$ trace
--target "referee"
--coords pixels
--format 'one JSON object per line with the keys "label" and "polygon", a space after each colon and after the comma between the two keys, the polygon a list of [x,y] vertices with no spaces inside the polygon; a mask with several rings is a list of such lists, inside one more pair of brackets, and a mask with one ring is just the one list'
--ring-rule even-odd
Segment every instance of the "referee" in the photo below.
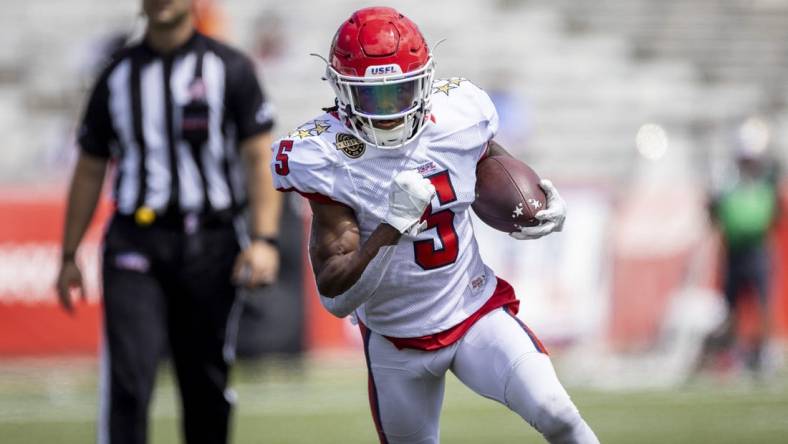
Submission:
{"label": "referee", "polygon": [[169,343],[181,394],[184,435],[187,443],[227,443],[232,394],[227,388],[228,367],[233,357],[240,305],[236,304],[235,285],[254,286],[274,282],[279,266],[277,239],[281,202],[272,185],[269,169],[272,117],[250,61],[239,52],[195,31],[190,0],[142,0],[148,22],[143,42],[120,51],[100,76],[90,96],[78,137],[81,150],[69,191],[60,271],[57,281],[58,297],[65,311],[72,312],[72,289],[84,296],[81,274],[75,258],[78,246],[94,212],[108,165],[113,165],[115,213],[105,235],[103,256],[104,334],[99,390],[98,443],[146,443],[148,410],[159,358]]}

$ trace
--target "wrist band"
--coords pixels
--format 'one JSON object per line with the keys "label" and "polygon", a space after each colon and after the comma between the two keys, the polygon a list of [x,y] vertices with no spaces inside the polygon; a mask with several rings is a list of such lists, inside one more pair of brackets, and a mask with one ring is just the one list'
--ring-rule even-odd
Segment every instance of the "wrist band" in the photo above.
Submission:
{"label": "wrist band", "polygon": [[252,242],[259,241],[264,242],[278,250],[280,245],[278,240],[277,237],[271,236],[257,235],[253,235],[251,236],[251,240]]}

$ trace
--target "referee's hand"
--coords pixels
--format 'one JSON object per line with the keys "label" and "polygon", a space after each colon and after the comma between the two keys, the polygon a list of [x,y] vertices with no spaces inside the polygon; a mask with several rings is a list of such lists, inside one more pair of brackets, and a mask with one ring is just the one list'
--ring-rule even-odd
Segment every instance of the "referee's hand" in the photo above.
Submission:
{"label": "referee's hand", "polygon": [[235,284],[249,288],[259,286],[271,284],[276,281],[279,268],[279,254],[276,248],[267,243],[258,241],[252,241],[244,250],[239,253],[234,266],[232,278]]}
{"label": "referee's hand", "polygon": [[61,265],[56,282],[56,287],[59,301],[63,309],[69,314],[73,314],[74,309],[71,295],[72,291],[77,291],[81,300],[86,301],[86,294],[84,288],[82,276],[79,268],[74,260],[65,260]]}

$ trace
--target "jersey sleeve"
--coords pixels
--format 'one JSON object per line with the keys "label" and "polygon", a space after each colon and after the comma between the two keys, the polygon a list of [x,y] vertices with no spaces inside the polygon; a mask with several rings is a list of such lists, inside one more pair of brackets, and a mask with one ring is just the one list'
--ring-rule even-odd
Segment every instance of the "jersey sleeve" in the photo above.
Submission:
{"label": "jersey sleeve", "polygon": [[431,100],[432,104],[433,122],[437,123],[439,132],[448,135],[458,131],[469,131],[462,149],[472,151],[468,153],[481,160],[487,149],[488,143],[497,133],[499,126],[499,118],[496,108],[488,94],[469,80],[461,77],[453,77],[436,80],[433,84]]}
{"label": "jersey sleeve", "polygon": [[458,94],[458,99],[463,102],[462,118],[471,120],[470,124],[475,123],[478,130],[481,143],[480,145],[474,145],[479,149],[474,154],[476,159],[480,160],[484,158],[488,149],[488,142],[493,139],[497,132],[499,127],[499,117],[496,108],[488,94],[482,89],[471,82],[463,79],[460,83]]}
{"label": "jersey sleeve", "polygon": [[242,140],[260,133],[268,132],[274,125],[274,115],[272,106],[267,100],[256,74],[253,64],[247,57],[237,54],[229,74],[228,85],[231,89],[228,93],[228,106],[230,114],[238,130],[238,139]]}
{"label": "jersey sleeve", "polygon": [[336,195],[334,191],[334,185],[336,177],[336,164],[333,154],[324,149],[318,141],[311,138],[301,140],[288,138],[284,138],[275,142],[272,146],[272,173],[275,189],[284,192],[297,192],[308,199],[314,202],[345,205]]}
{"label": "jersey sleeve", "polygon": [[104,158],[109,158],[111,154],[110,145],[116,137],[110,116],[109,105],[109,91],[106,75],[102,75],[98,80],[90,94],[87,104],[84,111],[78,132],[77,141],[82,151],[94,156]]}
{"label": "jersey sleeve", "polygon": [[467,82],[468,86],[466,86],[467,92],[471,100],[475,105],[479,114],[479,127],[483,138],[487,141],[493,139],[498,130],[499,124],[499,117],[496,108],[488,94],[483,90],[470,82]]}

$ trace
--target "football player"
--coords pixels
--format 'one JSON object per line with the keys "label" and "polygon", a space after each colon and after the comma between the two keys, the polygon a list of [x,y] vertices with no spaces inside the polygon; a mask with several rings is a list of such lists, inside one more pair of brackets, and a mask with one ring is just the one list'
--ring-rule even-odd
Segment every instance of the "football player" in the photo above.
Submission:
{"label": "football player", "polygon": [[[369,400],[381,443],[437,443],[446,371],[450,370],[473,391],[506,405],[533,426],[551,443],[594,443],[599,442],[559,382],[544,347],[529,328],[516,317],[519,303],[510,284],[500,279],[481,261],[468,210],[474,198],[476,164],[487,155],[510,155],[492,140],[498,125],[498,114],[486,93],[464,78],[433,80],[434,64],[428,46],[415,24],[392,8],[375,7],[358,10],[340,26],[332,42],[325,75],[336,95],[336,105],[275,143],[272,165],[276,187],[282,191],[296,191],[309,198],[313,214],[310,255],[322,305],[338,318],[354,314],[361,328],[369,374]],[[518,239],[534,239],[562,229],[566,205],[550,181],[542,181],[549,205],[537,215],[542,224],[511,234]]]}

